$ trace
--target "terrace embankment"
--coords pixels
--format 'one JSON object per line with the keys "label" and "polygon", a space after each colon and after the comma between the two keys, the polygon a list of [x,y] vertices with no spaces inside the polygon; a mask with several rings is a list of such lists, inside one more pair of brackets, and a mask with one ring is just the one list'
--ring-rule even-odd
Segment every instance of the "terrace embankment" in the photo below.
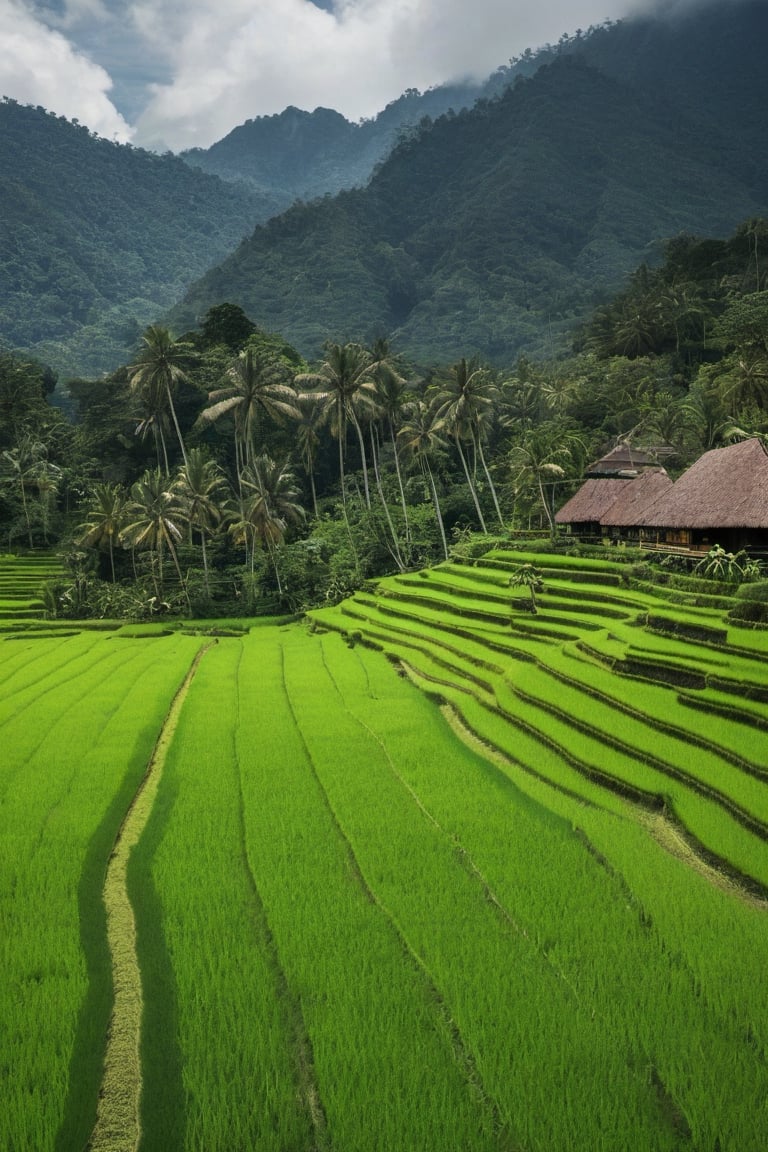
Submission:
{"label": "terrace embankment", "polygon": [[202,657],[216,641],[212,641],[199,649],[172,702],[156,742],[144,776],[119,830],[106,872],[103,894],[107,917],[107,933],[112,962],[114,990],[114,1004],[107,1043],[103,1076],[94,1129],[89,1145],[89,1152],[127,1152],[138,1147],[140,1138],[140,1107],[141,1085],[140,1038],[142,1008],[142,990],[136,943],[136,922],[127,887],[127,868],[130,855],[141,836],[153,807],[164,762],[186,696]]}

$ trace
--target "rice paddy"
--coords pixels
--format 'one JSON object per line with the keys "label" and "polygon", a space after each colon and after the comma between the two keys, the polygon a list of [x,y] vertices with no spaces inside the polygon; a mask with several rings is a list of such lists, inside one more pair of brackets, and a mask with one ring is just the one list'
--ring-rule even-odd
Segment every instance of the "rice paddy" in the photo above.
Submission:
{"label": "rice paddy", "polygon": [[[229,629],[216,638],[191,628],[60,630],[24,613],[0,622],[0,909],[2,916],[0,1007],[0,1147],[26,1152],[104,1149],[307,1152],[574,1152],[624,1149],[761,1152],[768,1144],[768,659],[762,635],[730,627],[721,609],[665,601],[624,581],[620,564],[537,557],[545,581],[535,616],[508,581],[521,554],[497,552],[475,566],[455,564],[385,581],[301,622]],[[134,919],[139,1033],[120,1054],[120,970],[109,935],[105,896],[138,795],[147,809],[118,873]],[[124,1095],[135,1071],[136,1094],[126,1113]]]}

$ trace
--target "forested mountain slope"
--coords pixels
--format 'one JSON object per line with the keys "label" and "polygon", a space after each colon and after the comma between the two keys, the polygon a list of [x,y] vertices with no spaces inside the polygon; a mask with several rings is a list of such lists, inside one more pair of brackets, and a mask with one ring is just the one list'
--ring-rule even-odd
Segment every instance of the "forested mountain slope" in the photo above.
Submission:
{"label": "forested mountain slope", "polygon": [[602,28],[496,98],[436,121],[399,145],[365,188],[308,206],[298,206],[258,229],[222,264],[192,288],[172,318],[182,328],[220,299],[235,301],[263,326],[279,330],[306,354],[313,355],[327,336],[368,339],[381,332],[393,334],[399,347],[423,361],[445,360],[474,351],[496,361],[508,361],[522,349],[538,353],[555,349],[606,290],[618,286],[641,259],[655,259],[663,240],[681,233],[728,234],[740,221],[768,211],[768,165],[757,147],[768,102],[768,76],[762,62],[768,39],[768,12],[763,4],[749,2],[705,10],[670,24],[647,20]]}
{"label": "forested mountain slope", "polygon": [[364,185],[375,167],[393,148],[402,132],[416,125],[426,116],[437,117],[451,109],[458,111],[473,104],[485,92],[485,85],[443,85],[423,93],[410,89],[373,118],[353,123],[336,111],[320,107],[311,112],[291,107],[275,115],[257,117],[235,128],[225,137],[207,149],[193,149],[181,154],[188,163],[229,180],[242,180],[286,208],[296,199],[310,200],[328,193],[335,194],[344,189]]}
{"label": "forested mountain slope", "polygon": [[135,343],[137,332],[176,300],[190,282],[223,256],[268,213],[256,193],[192,169],[170,154],[161,156],[95,137],[85,128],[37,108],[7,100],[0,102],[0,343],[34,352],[62,372],[99,372],[120,362]]}

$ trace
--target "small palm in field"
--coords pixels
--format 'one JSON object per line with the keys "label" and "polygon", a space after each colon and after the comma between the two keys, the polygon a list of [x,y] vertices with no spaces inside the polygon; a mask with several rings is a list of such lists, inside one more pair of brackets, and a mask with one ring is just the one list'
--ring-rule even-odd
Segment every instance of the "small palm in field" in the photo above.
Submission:
{"label": "small palm in field", "polygon": [[530,610],[533,615],[537,613],[536,593],[541,591],[543,587],[543,579],[537,567],[530,563],[524,563],[509,577],[509,587],[524,587],[528,589],[530,600]]}

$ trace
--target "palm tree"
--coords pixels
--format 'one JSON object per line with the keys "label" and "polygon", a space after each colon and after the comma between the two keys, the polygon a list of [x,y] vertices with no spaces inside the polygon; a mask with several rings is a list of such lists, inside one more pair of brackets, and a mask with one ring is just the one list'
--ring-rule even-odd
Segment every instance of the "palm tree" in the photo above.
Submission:
{"label": "palm tree", "polygon": [[45,445],[29,432],[21,437],[15,448],[3,451],[3,455],[12,476],[19,486],[23,512],[30,550],[34,547],[28,499],[28,489],[35,486],[41,464],[45,461],[46,451]]}
{"label": "palm tree", "polygon": [[259,439],[263,416],[280,423],[286,418],[298,419],[300,414],[297,408],[295,390],[287,382],[287,370],[280,360],[264,351],[249,346],[245,348],[226,370],[227,382],[224,386],[209,393],[209,404],[200,415],[199,422],[211,423],[228,414],[234,417],[236,472],[239,481],[244,468],[253,463],[255,442]]}
{"label": "palm tree", "polygon": [[[144,394],[156,399],[158,394],[164,392],[173,422],[185,465],[187,461],[186,450],[173,401],[173,391],[186,377],[185,371],[190,365],[193,352],[192,345],[181,341],[174,341],[167,329],[159,325],[150,325],[142,337],[144,347],[136,363],[128,367],[130,389],[139,395]],[[154,404],[153,410],[158,410]]]}
{"label": "palm tree", "polygon": [[323,419],[323,414],[320,397],[310,391],[296,394],[297,424],[296,448],[310,483],[314,518],[318,517],[317,499],[314,474],[315,452],[319,442],[318,432]]}
{"label": "palm tree", "polygon": [[169,467],[166,438],[169,420],[167,395],[164,387],[160,386],[158,380],[153,380],[132,389],[141,408],[141,418],[137,420],[136,435],[141,437],[143,442],[150,432],[155,444],[157,469],[161,469],[161,452],[162,454],[162,465],[166,476],[169,476]]}
{"label": "palm tree", "polygon": [[509,578],[509,586],[514,587],[528,587],[530,599],[530,610],[532,614],[537,614],[537,608],[536,593],[543,588],[543,580],[539,571],[532,563],[524,563],[517,568]]}
{"label": "palm tree", "polygon": [[130,547],[149,550],[158,557],[159,581],[154,582],[159,601],[163,599],[163,554],[166,546],[171,555],[179,581],[189,604],[189,600],[179,563],[175,545],[183,538],[180,525],[184,520],[184,512],[173,486],[169,485],[159,470],[149,470],[131,487],[130,500],[126,508],[126,520],[122,532],[122,538]]}
{"label": "palm tree", "polygon": [[724,432],[734,422],[729,418],[725,395],[718,379],[713,380],[706,370],[699,372],[699,377],[690,389],[687,396],[681,403],[681,410],[685,423],[695,437],[697,444],[701,444],[705,450],[715,447],[724,437]]}
{"label": "palm tree", "polygon": [[371,353],[357,343],[338,344],[328,343],[325,348],[326,358],[317,372],[296,375],[295,382],[298,386],[312,390],[320,402],[324,417],[330,424],[332,435],[337,438],[339,446],[339,471],[344,515],[347,520],[344,461],[347,427],[351,422],[358,436],[363,474],[366,507],[370,508],[370,494],[365,446],[359,415],[373,406],[375,391],[372,375],[374,363]]}
{"label": "palm tree", "polygon": [[410,527],[396,435],[396,425],[408,401],[408,388],[406,380],[398,371],[396,365],[389,355],[388,345],[383,341],[379,341],[374,345],[373,354],[375,360],[373,375],[376,407],[380,416],[386,420],[392,449],[404,521],[406,542],[410,542]]}
{"label": "palm tree", "polygon": [[189,525],[200,533],[206,595],[210,596],[209,572],[206,545],[206,536],[213,531],[222,520],[222,510],[227,491],[226,481],[215,461],[208,459],[202,449],[194,448],[189,451],[186,466],[182,467],[173,487],[180,503],[180,515]]}
{"label": "palm tree", "polygon": [[106,540],[109,553],[112,584],[116,581],[114,561],[114,543],[119,540],[125,518],[126,504],[126,492],[120,484],[105,482],[95,484],[92,493],[92,499],[88,512],[88,518],[78,529],[80,536],[78,542],[89,547],[101,547]]}
{"label": "palm tree", "polygon": [[443,424],[438,418],[434,407],[423,401],[418,401],[408,407],[405,420],[399,434],[406,464],[413,467],[418,467],[428,485],[441,537],[445,559],[449,559],[449,553],[444,524],[431,462],[437,461],[447,448],[447,443],[442,434]]}
{"label": "palm tree", "polygon": [[515,375],[502,382],[500,389],[500,422],[503,427],[517,429],[524,432],[544,417],[545,401],[542,381],[536,369],[525,357],[521,356],[518,360]]}
{"label": "palm tree", "polygon": [[570,460],[574,437],[558,423],[539,425],[531,430],[521,443],[511,448],[508,459],[515,487],[535,485],[550,528],[550,534],[554,540],[555,526],[552,512],[544,488],[545,482],[556,480],[565,476],[565,466]]}
{"label": "palm tree", "polygon": [[34,473],[33,482],[38,494],[39,499],[44,542],[48,546],[48,531],[51,510],[58,495],[61,470],[58,466],[46,460],[41,460]]}
{"label": "palm tree", "polygon": [[488,532],[480,505],[476,485],[473,481],[462,446],[462,441],[467,441],[472,445],[475,462],[479,459],[483,468],[499,521],[503,527],[503,521],[494,485],[483,453],[482,442],[489,429],[498,395],[498,390],[489,372],[475,361],[463,358],[450,367],[448,376],[439,386],[436,394],[437,416],[444,424],[448,432],[454,439],[473,500],[482,532]]}
{"label": "palm tree", "polygon": [[289,523],[296,523],[304,517],[305,512],[298,500],[300,492],[287,460],[280,462],[262,454],[243,471],[242,481],[244,492],[240,517],[231,530],[236,540],[247,540],[250,534],[252,545],[259,540],[271,558],[280,596],[283,592],[277,560],[277,546],[282,542]]}

